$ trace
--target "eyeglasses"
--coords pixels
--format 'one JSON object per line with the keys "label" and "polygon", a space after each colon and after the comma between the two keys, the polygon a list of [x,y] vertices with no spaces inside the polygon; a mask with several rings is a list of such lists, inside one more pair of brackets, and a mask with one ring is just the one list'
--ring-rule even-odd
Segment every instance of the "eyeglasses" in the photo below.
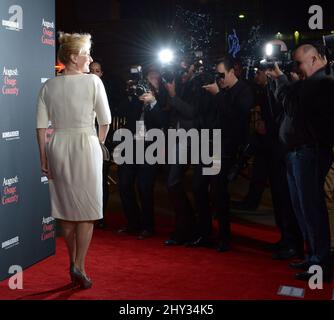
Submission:
{"label": "eyeglasses", "polygon": [[221,80],[225,79],[225,74],[223,71],[222,73],[218,72],[216,74],[216,80]]}

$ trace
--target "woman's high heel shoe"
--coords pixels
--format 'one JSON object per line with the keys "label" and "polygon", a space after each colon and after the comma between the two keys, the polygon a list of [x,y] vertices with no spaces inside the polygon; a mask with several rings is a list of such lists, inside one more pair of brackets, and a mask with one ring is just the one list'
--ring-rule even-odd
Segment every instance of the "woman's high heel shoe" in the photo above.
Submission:
{"label": "woman's high heel shoe", "polygon": [[88,289],[92,287],[92,280],[88,278],[88,277],[83,274],[82,273],[81,271],[74,267],[72,275],[73,275],[74,279],[73,283],[78,284],[79,284],[82,289]]}
{"label": "woman's high heel shoe", "polygon": [[74,264],[75,263],[71,263],[69,271],[70,277],[73,284],[77,283],[76,282],[75,272],[76,268]]}

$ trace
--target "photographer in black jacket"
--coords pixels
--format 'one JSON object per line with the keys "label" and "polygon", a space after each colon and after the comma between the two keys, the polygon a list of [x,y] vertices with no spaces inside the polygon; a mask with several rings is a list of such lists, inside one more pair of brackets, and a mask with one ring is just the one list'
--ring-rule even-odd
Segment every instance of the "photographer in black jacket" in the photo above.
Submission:
{"label": "photographer in black jacket", "polygon": [[286,149],[279,139],[279,128],[283,115],[283,111],[282,107],[276,100],[273,94],[273,88],[275,84],[271,79],[266,76],[265,69],[258,68],[255,77],[255,81],[258,85],[257,92],[257,102],[261,109],[261,116],[263,123],[264,129],[260,134],[256,133],[257,143],[256,148],[258,156],[262,158],[262,164],[267,170],[270,184],[275,220],[277,226],[281,234],[281,238],[279,242],[270,246],[274,251],[273,258],[278,260],[287,259],[296,256],[298,257],[303,256],[303,238],[293,209],[287,181],[287,170],[285,161]]}
{"label": "photographer in black jacket", "polygon": [[[164,244],[170,246],[175,245],[181,245],[194,240],[195,228],[195,215],[189,199],[184,188],[184,179],[186,172],[189,167],[191,150],[189,144],[184,141],[177,140],[173,150],[167,150],[175,155],[176,163],[170,165],[167,184],[169,195],[175,211],[175,229],[170,238]],[[192,64],[183,74],[172,81],[172,83],[166,83],[165,87],[168,93],[168,103],[170,107],[169,128],[174,129],[183,129],[187,131],[194,128],[194,112],[196,104],[198,100],[198,88],[194,79],[194,67]],[[181,154],[187,154],[187,164],[182,164],[180,160]]]}
{"label": "photographer in black jacket", "polygon": [[[317,49],[311,45],[302,45],[294,52],[294,59],[298,65],[299,71],[303,80],[291,84],[276,64],[275,69],[266,73],[276,79],[277,85],[276,96],[283,105],[284,111],[284,117],[280,129],[280,138],[289,150],[286,159],[287,164],[289,188],[294,209],[300,227],[307,245],[307,258],[300,263],[290,265],[291,267],[307,270],[312,265],[320,265],[323,269],[324,282],[332,282],[332,270],[330,260],[330,235],[328,214],[324,198],[324,181],[332,162],[332,150],[331,146],[332,136],[329,132],[325,132],[327,121],[333,120],[333,105],[334,91],[333,78],[326,74],[326,59],[320,55]],[[306,271],[296,274],[296,278],[308,281],[313,274]],[[327,113],[329,117],[323,117]]]}
{"label": "photographer in black jacket", "polygon": [[214,177],[214,182],[212,186],[213,192],[213,206],[217,213],[219,221],[219,244],[218,251],[223,252],[230,249],[230,198],[228,190],[228,174],[235,163],[237,154],[241,146],[246,144],[249,132],[250,111],[255,102],[253,91],[243,80],[238,80],[233,69],[234,64],[233,59],[229,57],[225,57],[218,62],[216,68],[218,79],[216,83],[204,86],[205,89],[215,96],[215,102],[217,105],[217,121],[216,128],[222,129],[222,142],[221,169],[220,174]]}
{"label": "photographer in black jacket", "polygon": [[[138,239],[144,239],[153,236],[155,231],[154,214],[154,188],[157,169],[157,164],[151,165],[144,160],[143,164],[133,163],[135,164],[123,164],[118,166],[119,190],[123,208],[127,221],[127,226],[119,230],[119,233],[139,234]],[[119,114],[126,118],[125,128],[131,131],[135,139],[144,139],[144,136],[140,136],[136,131],[136,122],[140,120],[146,130],[141,130],[141,132],[147,131],[154,128],[161,129],[163,126],[163,114],[162,109],[165,104],[166,100],[164,89],[161,85],[159,71],[152,69],[147,72],[146,79],[151,90],[141,95],[142,96],[130,95],[124,100],[119,108]],[[136,195],[136,184],[137,186],[140,203],[138,203]],[[145,141],[145,148],[151,144],[151,142]],[[136,155],[135,144],[135,140],[133,154]]]}

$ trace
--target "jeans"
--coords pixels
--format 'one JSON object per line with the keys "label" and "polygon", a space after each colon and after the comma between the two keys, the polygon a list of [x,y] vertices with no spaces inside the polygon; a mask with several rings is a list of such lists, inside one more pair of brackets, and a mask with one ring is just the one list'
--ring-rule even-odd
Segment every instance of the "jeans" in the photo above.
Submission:
{"label": "jeans", "polygon": [[332,152],[330,147],[326,148],[307,146],[303,146],[295,150],[291,151],[287,154],[287,174],[290,193],[293,206],[301,230],[308,247],[308,253],[307,260],[312,264],[316,264],[324,266],[329,265],[330,255],[330,235],[328,213],[325,202],[324,195],[324,182],[332,162]]}

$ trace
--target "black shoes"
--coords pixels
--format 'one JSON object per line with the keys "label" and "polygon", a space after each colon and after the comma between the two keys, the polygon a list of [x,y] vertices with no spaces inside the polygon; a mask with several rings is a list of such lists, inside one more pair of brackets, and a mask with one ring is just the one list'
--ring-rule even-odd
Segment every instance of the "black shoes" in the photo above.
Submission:
{"label": "black shoes", "polygon": [[155,236],[153,231],[146,230],[140,231],[140,229],[127,226],[125,226],[117,231],[118,234],[123,235],[133,235],[138,236],[137,239],[141,240]]}
{"label": "black shoes", "polygon": [[98,220],[95,225],[96,228],[101,229],[105,229],[106,227],[106,225],[103,219],[99,220]]}
{"label": "black shoes", "polygon": [[93,283],[91,279],[90,279],[85,275],[78,269],[72,264],[71,263],[70,269],[70,273],[72,284],[76,286],[77,285],[79,285],[81,289],[89,289],[91,288]]}
{"label": "black shoes", "polygon": [[164,243],[166,246],[180,246],[186,244],[184,243],[186,242],[177,240],[171,239],[166,240]]}
{"label": "black shoes", "polygon": [[310,264],[308,261],[304,260],[305,261],[297,262],[293,262],[289,263],[289,267],[293,269],[298,269],[305,270],[305,271],[309,270]]}
{"label": "black shoes", "polygon": [[118,234],[136,235],[139,233],[139,229],[127,226],[126,226],[122,228],[117,231]]}
{"label": "black shoes", "polygon": [[210,248],[214,247],[214,244],[212,240],[206,237],[200,237],[194,241],[190,241],[186,243],[186,247],[194,247],[192,248],[201,247]]}
{"label": "black shoes", "polygon": [[285,248],[287,249],[282,249],[272,255],[272,258],[275,260],[284,260],[299,256],[298,252],[294,249],[290,248]]}
{"label": "black shoes", "polygon": [[[298,273],[295,276],[295,278],[298,280],[305,281],[309,281],[311,277],[313,277],[315,274],[307,271],[306,272]],[[333,277],[333,275],[331,271],[329,272],[324,272],[323,275],[323,282],[328,283],[332,283]]]}
{"label": "black shoes", "polygon": [[75,284],[75,277],[74,272],[75,274],[75,268],[76,270],[74,263],[71,263],[70,265],[69,272],[71,280],[72,283]]}
{"label": "black shoes", "polygon": [[225,242],[220,242],[217,248],[217,251],[221,253],[226,252],[231,250],[231,247],[229,243]]}
{"label": "black shoes", "polygon": [[142,240],[153,237],[154,236],[154,232],[146,230],[144,230],[139,234],[138,239],[138,240]]}

